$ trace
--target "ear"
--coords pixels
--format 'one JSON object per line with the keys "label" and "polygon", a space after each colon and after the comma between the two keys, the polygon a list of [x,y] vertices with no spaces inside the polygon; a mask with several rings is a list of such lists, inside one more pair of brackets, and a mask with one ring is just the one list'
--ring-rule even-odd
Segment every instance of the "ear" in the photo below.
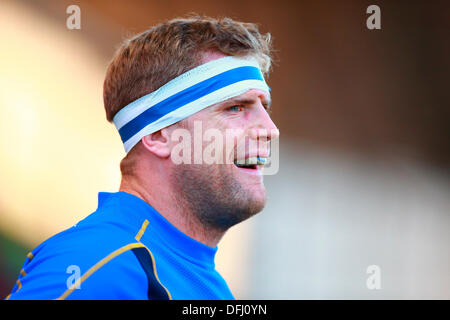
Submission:
{"label": "ear", "polygon": [[171,143],[169,133],[167,129],[163,127],[163,129],[143,137],[141,140],[144,147],[149,151],[161,158],[166,158],[170,156],[171,150]]}

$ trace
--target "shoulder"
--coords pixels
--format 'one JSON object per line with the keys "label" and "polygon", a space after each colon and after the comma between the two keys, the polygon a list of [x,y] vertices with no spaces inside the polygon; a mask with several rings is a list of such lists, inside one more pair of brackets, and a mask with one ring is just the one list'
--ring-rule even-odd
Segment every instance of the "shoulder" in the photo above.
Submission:
{"label": "shoulder", "polygon": [[136,254],[138,248],[146,247],[134,239],[134,234],[117,224],[106,221],[92,223],[89,219],[89,221],[83,221],[77,225],[45,241],[28,255],[10,299],[147,299],[147,289],[145,285],[147,276]]}

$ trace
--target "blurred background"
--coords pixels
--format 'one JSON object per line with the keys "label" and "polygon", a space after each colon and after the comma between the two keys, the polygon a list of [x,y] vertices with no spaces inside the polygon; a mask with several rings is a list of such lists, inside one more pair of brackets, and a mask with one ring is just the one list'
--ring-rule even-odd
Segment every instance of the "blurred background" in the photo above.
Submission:
{"label": "blurred background", "polygon": [[[69,227],[95,210],[99,191],[117,192],[120,180],[119,162],[125,155],[117,131],[106,120],[103,109],[102,86],[108,62],[121,40],[162,21],[192,12],[214,16],[229,16],[238,20],[259,23],[261,31],[272,33],[277,52],[275,66],[268,82],[272,89],[273,117],[281,132],[279,173],[265,178],[269,197],[267,206],[262,213],[231,229],[220,244],[216,264],[238,299],[450,299],[450,239],[449,56],[450,4],[446,1],[270,1],[263,0],[191,1],[130,1],[2,0],[0,6],[0,195],[0,296],[5,297],[12,289],[27,252],[52,235]],[[366,9],[371,3],[381,7],[381,30],[368,30]],[[81,30],[68,30],[66,8],[74,3],[81,8]],[[366,284],[369,265],[380,266],[380,290],[369,290]]]}

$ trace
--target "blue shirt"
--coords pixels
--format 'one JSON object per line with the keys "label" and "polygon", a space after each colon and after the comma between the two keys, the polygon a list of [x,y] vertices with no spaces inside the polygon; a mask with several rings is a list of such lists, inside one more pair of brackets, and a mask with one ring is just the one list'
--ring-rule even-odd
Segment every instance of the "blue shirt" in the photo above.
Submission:
{"label": "blue shirt", "polygon": [[214,262],[217,247],[213,248],[199,242],[181,232],[147,203],[141,199],[126,192],[108,193],[100,192],[97,210],[74,226],[52,237],[41,244],[28,254],[15,286],[7,299],[234,299],[225,281],[216,270]]}

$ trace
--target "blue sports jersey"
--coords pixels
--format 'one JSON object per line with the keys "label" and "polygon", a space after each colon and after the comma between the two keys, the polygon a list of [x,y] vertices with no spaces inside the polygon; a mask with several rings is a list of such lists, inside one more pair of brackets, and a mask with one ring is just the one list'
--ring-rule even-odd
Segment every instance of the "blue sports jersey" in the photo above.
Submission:
{"label": "blue sports jersey", "polygon": [[97,210],[74,226],[52,237],[41,244],[28,254],[15,286],[7,299],[234,299],[225,281],[216,270],[214,260],[217,249],[201,243],[186,235],[176,228],[146,202],[135,196],[122,191],[115,193],[99,193],[99,201]]}

